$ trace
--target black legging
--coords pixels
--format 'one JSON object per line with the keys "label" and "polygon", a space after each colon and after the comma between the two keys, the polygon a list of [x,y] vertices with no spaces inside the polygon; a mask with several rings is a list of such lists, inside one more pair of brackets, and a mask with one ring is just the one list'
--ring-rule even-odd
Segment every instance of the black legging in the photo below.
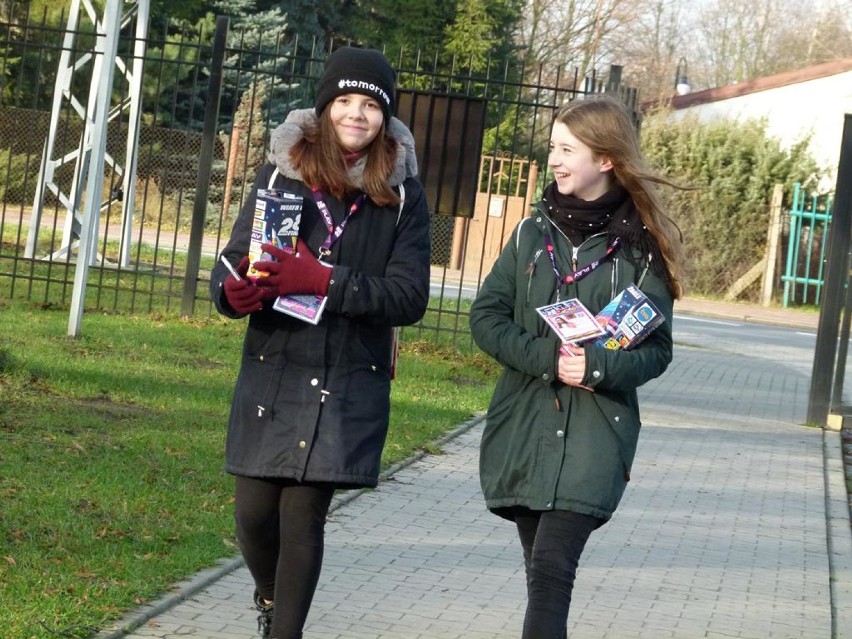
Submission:
{"label": "black legging", "polygon": [[235,514],[237,539],[260,596],[275,603],[271,634],[274,639],[300,639],[320,574],[324,547],[324,525],[335,487],[329,484],[301,484],[292,480],[261,479],[237,476],[235,484]]}
{"label": "black legging", "polygon": [[523,639],[564,639],[567,635],[566,627],[572,592],[579,560],[590,534],[603,523],[602,519],[569,511],[533,511],[525,509],[517,509],[514,514],[519,536],[523,549],[527,580],[528,600],[523,629]]}

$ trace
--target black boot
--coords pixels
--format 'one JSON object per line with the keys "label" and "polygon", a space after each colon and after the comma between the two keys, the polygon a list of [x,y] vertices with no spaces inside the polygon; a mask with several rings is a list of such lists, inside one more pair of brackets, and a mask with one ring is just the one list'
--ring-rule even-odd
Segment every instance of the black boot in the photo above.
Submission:
{"label": "black boot", "polygon": [[265,603],[259,593],[255,590],[253,598],[255,607],[259,613],[257,621],[258,623],[258,631],[263,639],[269,639],[271,635],[271,627],[274,607],[274,603]]}

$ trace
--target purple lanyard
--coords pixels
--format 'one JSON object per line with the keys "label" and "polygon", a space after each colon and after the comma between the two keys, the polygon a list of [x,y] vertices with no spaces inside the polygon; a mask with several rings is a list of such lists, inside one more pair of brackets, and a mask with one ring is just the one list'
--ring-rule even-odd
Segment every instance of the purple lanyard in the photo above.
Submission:
{"label": "purple lanyard", "polygon": [[364,193],[359,194],[356,199],[350,207],[345,217],[341,223],[335,227],[332,216],[325,202],[323,193],[317,188],[312,188],[311,192],[322,217],[329,234],[319,249],[320,258],[327,257],[331,252],[331,247],[339,238],[343,233],[348,222],[351,217],[362,205],[366,197]]}
{"label": "purple lanyard", "polygon": [[579,281],[601,265],[605,261],[612,256],[621,241],[617,236],[608,247],[604,255],[586,266],[564,276],[562,276],[556,265],[553,242],[549,234],[544,234],[545,248],[547,252],[554,272],[559,285],[564,284],[570,284]]}

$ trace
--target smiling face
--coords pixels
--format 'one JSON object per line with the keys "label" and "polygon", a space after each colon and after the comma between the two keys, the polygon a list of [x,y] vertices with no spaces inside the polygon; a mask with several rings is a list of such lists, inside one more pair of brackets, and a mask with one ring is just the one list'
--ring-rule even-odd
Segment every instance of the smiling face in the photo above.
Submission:
{"label": "smiling face", "polygon": [[597,157],[587,145],[575,137],[566,125],[557,121],[552,127],[548,164],[554,175],[558,191],[564,195],[572,195],[579,199],[589,201],[597,199],[608,191],[613,182],[612,162],[605,156]]}
{"label": "smiling face", "polygon": [[360,152],[370,144],[376,137],[381,129],[384,119],[382,109],[376,100],[363,94],[351,93],[338,96],[329,105],[331,121],[339,143],[349,152]]}

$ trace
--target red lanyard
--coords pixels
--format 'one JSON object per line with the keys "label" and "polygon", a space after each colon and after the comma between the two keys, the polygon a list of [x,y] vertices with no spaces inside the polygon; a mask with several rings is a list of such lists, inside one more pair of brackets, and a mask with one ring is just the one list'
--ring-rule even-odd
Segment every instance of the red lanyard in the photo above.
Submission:
{"label": "red lanyard", "polygon": [[331,252],[331,247],[339,238],[342,234],[350,218],[362,205],[366,198],[364,193],[359,194],[356,199],[350,207],[345,217],[341,223],[335,227],[332,216],[325,202],[323,193],[317,188],[312,188],[312,195],[315,201],[329,233],[319,250],[320,258],[327,257]]}
{"label": "red lanyard", "polygon": [[586,266],[573,272],[563,276],[557,268],[555,259],[553,242],[550,234],[544,234],[545,248],[547,252],[554,272],[559,285],[575,283],[586,276],[601,265],[605,261],[610,258],[617,248],[620,242],[618,237],[614,238],[612,242],[608,247],[604,255]]}

